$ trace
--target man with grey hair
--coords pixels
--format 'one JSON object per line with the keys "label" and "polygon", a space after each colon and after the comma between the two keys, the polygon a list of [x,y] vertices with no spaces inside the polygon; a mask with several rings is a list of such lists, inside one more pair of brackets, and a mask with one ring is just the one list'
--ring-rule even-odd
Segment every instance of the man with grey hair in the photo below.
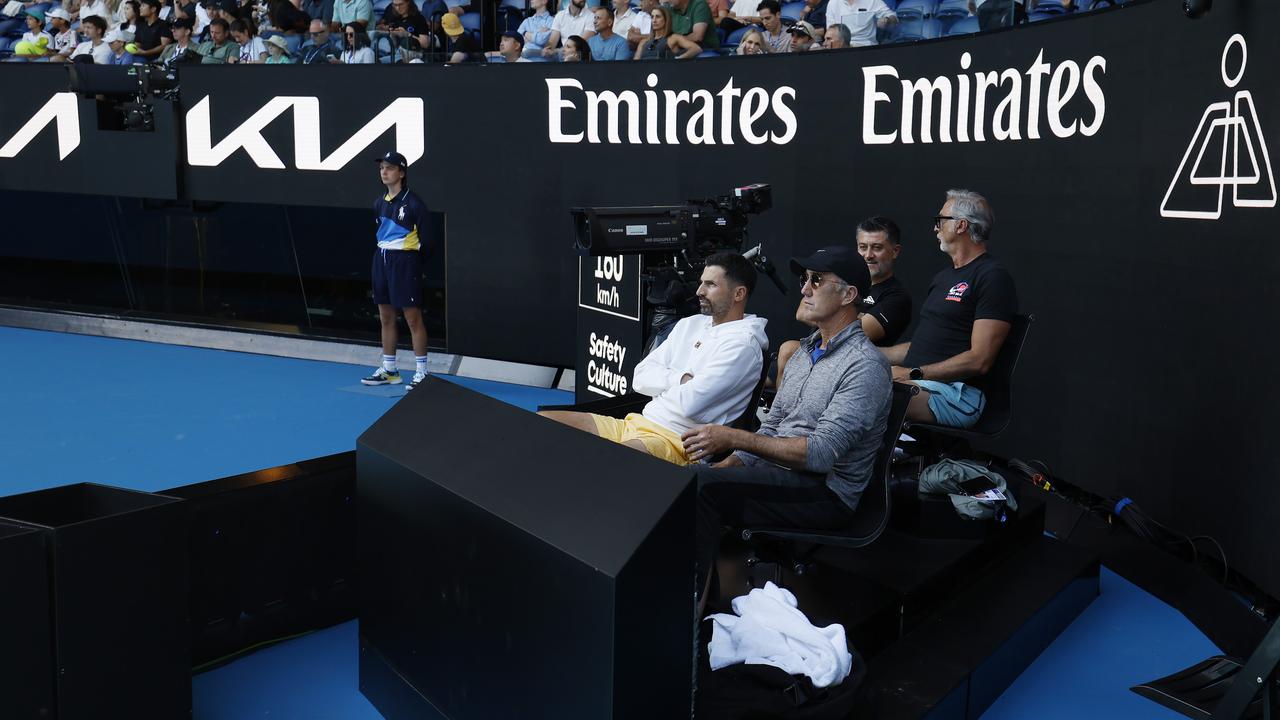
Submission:
{"label": "man with grey hair", "polygon": [[941,250],[950,256],[952,266],[936,274],[929,289],[912,340],[883,350],[891,365],[895,382],[915,382],[924,391],[911,400],[907,415],[912,420],[964,428],[973,427],[984,409],[983,378],[991,369],[1010,330],[1018,306],[1014,281],[1003,265],[986,251],[994,215],[985,197],[968,190],[948,190],[943,208],[933,221]]}
{"label": "man with grey hair", "polygon": [[824,40],[822,45],[815,44],[811,49],[813,50],[826,49],[840,49],[850,47],[851,35],[848,27],[843,24],[838,23],[826,27],[824,35]]}

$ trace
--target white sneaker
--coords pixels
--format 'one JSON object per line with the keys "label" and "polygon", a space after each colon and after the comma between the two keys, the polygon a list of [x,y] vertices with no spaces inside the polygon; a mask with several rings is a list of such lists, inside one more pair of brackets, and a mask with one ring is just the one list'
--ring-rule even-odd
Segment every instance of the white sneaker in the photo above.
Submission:
{"label": "white sneaker", "polygon": [[413,377],[409,385],[406,386],[406,391],[413,389],[426,379],[427,375],[426,373],[416,372]]}

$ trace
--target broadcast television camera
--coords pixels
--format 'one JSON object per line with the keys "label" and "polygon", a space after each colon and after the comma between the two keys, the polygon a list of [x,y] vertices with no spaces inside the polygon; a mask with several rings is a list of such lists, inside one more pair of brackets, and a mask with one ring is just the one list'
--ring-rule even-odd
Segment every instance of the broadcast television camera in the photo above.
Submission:
{"label": "broadcast television camera", "polygon": [[698,312],[696,293],[706,258],[719,251],[741,252],[785,294],[786,288],[760,244],[743,251],[747,243],[749,217],[772,207],[772,194],[770,185],[760,183],[735,188],[732,194],[706,199],[691,199],[685,205],[582,208],[571,208],[575,229],[575,245],[581,254],[590,256],[641,254],[650,316],[644,355],[662,341],[678,320]]}

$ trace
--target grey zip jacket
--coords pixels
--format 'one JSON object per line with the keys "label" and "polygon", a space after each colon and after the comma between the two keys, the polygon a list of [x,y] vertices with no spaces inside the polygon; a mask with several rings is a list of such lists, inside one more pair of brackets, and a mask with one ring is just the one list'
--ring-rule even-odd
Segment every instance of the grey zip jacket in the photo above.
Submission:
{"label": "grey zip jacket", "polygon": [[[855,509],[871,477],[877,452],[886,429],[892,394],[892,375],[888,361],[865,335],[859,321],[855,320],[831,339],[825,352],[815,363],[811,359],[812,350],[822,342],[820,332],[815,331],[791,357],[785,368],[783,383],[758,433],[774,437],[807,437],[807,462],[802,471],[825,474],[828,487],[851,509]],[[769,461],[738,450],[737,456],[747,466]]]}

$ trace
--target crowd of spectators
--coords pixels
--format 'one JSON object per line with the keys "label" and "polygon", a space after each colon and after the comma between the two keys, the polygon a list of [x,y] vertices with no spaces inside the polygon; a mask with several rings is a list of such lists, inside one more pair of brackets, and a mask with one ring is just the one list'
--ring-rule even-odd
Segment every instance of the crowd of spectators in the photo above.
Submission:
{"label": "crowd of spectators", "polygon": [[[525,0],[526,7],[513,7],[510,0],[485,12],[498,15],[497,51],[483,52],[471,0],[390,0],[379,14],[372,0],[62,0],[55,2],[8,0],[0,17],[0,54],[12,61],[132,63],[334,64],[557,61],[592,62],[638,59],[686,59],[708,54],[775,54],[867,46],[891,37],[899,18],[894,9],[901,0],[803,0],[783,6],[778,0],[613,0],[566,0],[558,11],[545,0]],[[1075,10],[1076,0],[967,0],[960,8],[984,29],[1026,18],[1026,6],[1049,3],[1065,12]]]}

